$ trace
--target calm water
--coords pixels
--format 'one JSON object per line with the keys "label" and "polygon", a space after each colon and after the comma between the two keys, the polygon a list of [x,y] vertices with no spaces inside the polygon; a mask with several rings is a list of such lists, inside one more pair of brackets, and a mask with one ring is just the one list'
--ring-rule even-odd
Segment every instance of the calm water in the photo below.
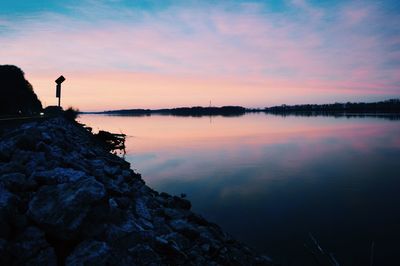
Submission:
{"label": "calm water", "polygon": [[128,117],[93,115],[83,115],[79,120],[97,129],[127,133],[127,159],[143,176],[146,183],[157,190],[175,194],[185,193],[192,202],[194,211],[219,224],[223,229],[242,241],[286,265],[298,265],[294,261],[315,265],[309,252],[303,245],[310,242],[310,232],[324,249],[333,253],[341,265],[369,265],[371,241],[375,243],[374,265],[399,265],[400,237],[400,122],[380,118],[286,117],[261,114],[252,114],[239,117],[203,117],[199,118],[166,116]]}

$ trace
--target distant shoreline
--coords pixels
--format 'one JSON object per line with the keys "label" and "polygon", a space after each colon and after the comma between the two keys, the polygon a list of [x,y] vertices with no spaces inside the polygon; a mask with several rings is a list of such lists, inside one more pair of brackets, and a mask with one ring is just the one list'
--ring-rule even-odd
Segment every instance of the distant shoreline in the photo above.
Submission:
{"label": "distant shoreline", "polygon": [[284,105],[262,108],[247,108],[240,106],[204,107],[197,106],[195,107],[183,107],[167,109],[132,109],[114,110],[95,112],[80,112],[83,114],[100,114],[107,115],[130,116],[170,115],[177,116],[190,116],[194,117],[207,116],[240,116],[249,113],[265,113],[281,115],[299,115],[304,116],[329,115],[351,116],[364,115],[400,115],[400,99],[389,99],[391,100],[369,103],[350,103],[318,104],[290,105]]}

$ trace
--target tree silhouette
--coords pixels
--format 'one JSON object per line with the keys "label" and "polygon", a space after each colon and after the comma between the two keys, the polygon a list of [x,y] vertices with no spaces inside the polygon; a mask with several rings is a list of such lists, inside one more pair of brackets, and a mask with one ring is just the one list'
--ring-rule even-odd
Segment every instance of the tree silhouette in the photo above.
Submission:
{"label": "tree silhouette", "polygon": [[24,76],[24,72],[19,68],[15,66],[11,65],[0,65],[0,115],[13,115],[20,114],[29,115],[39,113],[42,109],[42,105],[36,94],[34,92],[31,84],[26,80]]}

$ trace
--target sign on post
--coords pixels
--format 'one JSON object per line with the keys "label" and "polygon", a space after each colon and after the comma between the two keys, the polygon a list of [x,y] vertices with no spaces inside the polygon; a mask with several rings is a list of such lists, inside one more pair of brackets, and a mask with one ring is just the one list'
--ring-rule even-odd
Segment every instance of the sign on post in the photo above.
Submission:
{"label": "sign on post", "polygon": [[62,75],[57,79],[55,81],[57,85],[56,86],[56,96],[58,99],[58,105],[60,108],[61,98],[61,83],[65,81],[65,77],[63,77]]}

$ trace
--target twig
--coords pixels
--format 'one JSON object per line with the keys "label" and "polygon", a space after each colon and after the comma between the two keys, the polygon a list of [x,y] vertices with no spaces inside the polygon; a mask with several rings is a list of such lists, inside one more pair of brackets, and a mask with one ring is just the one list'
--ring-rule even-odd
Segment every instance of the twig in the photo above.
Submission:
{"label": "twig", "polygon": [[326,254],[325,253],[318,243],[316,239],[315,239],[311,233],[309,233],[309,235],[311,239],[314,243],[318,249],[322,254]]}
{"label": "twig", "polygon": [[329,257],[331,261],[331,263],[335,266],[340,266],[340,265],[334,256],[333,253],[329,253]]}

